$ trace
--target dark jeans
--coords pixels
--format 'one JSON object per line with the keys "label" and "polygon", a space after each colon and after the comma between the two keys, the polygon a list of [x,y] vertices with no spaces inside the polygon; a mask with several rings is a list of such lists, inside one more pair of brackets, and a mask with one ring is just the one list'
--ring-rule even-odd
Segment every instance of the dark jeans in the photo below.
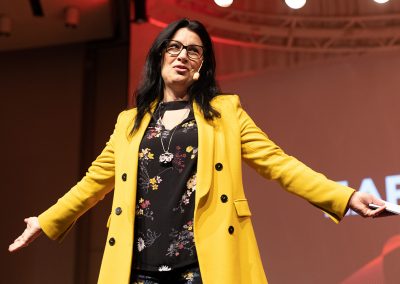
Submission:
{"label": "dark jeans", "polygon": [[202,284],[201,276],[200,271],[198,264],[194,264],[196,265],[192,265],[177,269],[174,269],[170,271],[164,271],[160,272],[156,271],[133,270],[132,273],[130,283],[133,284]]}

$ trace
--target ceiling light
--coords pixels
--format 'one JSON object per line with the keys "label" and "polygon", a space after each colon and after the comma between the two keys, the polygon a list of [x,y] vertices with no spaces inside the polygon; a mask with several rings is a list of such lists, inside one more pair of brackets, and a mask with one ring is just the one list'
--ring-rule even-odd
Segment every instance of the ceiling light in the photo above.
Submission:
{"label": "ceiling light", "polygon": [[376,3],[383,4],[389,1],[390,0],[374,0]]}
{"label": "ceiling light", "polygon": [[306,4],[306,0],[285,0],[286,5],[293,9],[297,9],[301,8]]}
{"label": "ceiling light", "polygon": [[223,7],[229,7],[233,2],[233,0],[214,0],[214,1],[218,6]]}

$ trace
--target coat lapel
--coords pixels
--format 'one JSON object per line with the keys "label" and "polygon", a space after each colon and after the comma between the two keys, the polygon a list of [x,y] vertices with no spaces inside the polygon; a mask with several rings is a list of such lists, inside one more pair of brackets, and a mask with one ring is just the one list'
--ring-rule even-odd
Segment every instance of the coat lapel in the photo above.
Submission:
{"label": "coat lapel", "polygon": [[211,122],[207,121],[202,114],[199,106],[195,103],[193,103],[194,114],[198,129],[198,154],[197,175],[196,198],[196,206],[201,198],[205,196],[209,192],[211,184],[214,152],[214,127]]}

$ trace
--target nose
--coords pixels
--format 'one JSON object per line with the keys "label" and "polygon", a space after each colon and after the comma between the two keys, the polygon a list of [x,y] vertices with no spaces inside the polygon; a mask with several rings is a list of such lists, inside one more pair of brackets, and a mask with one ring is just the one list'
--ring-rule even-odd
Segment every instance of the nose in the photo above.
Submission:
{"label": "nose", "polygon": [[178,59],[182,61],[188,61],[188,56],[186,48],[183,48],[179,54],[178,55]]}

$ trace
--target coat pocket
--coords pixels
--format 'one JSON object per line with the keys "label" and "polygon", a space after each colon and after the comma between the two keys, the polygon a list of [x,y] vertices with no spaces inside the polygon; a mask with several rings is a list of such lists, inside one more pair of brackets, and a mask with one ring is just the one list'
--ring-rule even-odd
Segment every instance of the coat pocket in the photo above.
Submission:
{"label": "coat pocket", "polygon": [[247,217],[251,216],[251,214],[247,199],[238,199],[234,201],[234,203],[238,217]]}

